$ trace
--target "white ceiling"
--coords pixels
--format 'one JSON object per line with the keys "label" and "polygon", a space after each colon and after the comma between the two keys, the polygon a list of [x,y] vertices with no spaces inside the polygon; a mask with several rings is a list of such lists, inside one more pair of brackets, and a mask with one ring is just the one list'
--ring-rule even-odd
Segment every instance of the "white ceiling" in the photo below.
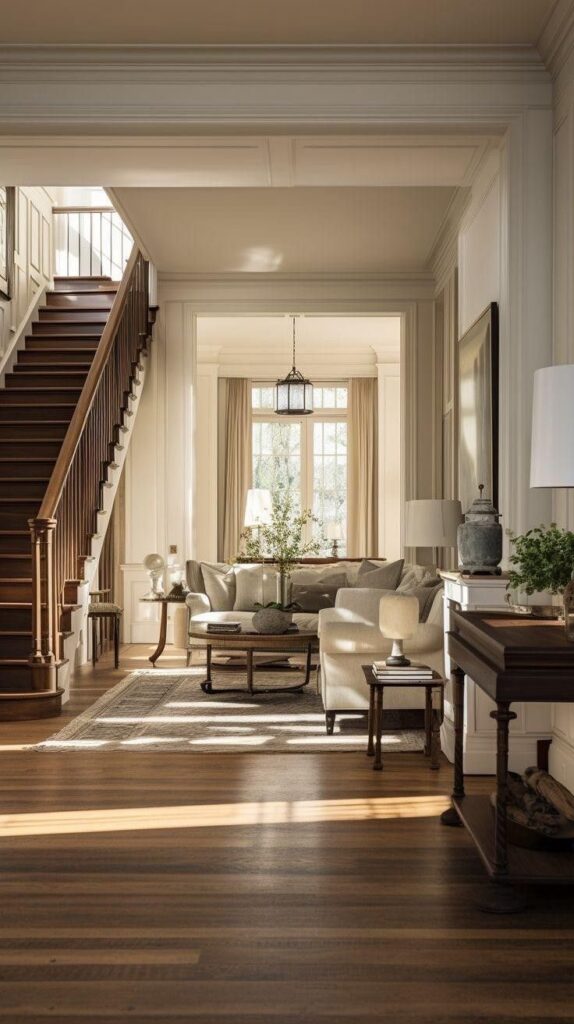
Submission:
{"label": "white ceiling", "polygon": [[[334,316],[306,315],[297,317],[296,326],[297,352],[297,367],[311,376],[329,375],[329,368],[335,368],[338,375],[344,375],[347,368],[350,375],[358,371],[375,372],[375,362],[398,362],[400,355],[400,318],[391,316]],[[220,375],[242,375],[257,378],[263,376],[278,376],[287,371],[291,366],[292,322],[290,315],[278,316],[257,316],[197,317],[198,358],[203,362],[209,361],[218,363]]]}
{"label": "white ceiling", "polygon": [[456,190],[450,188],[347,188],[201,189],[119,189],[114,192],[154,263],[162,273],[203,274],[253,272],[361,274],[424,270]]}
{"label": "white ceiling", "polygon": [[380,0],[287,0],[219,0],[211,4],[194,0],[163,0],[158,4],[136,0],[99,0],[96,9],[79,4],[77,0],[29,0],[2,4],[2,43],[88,43],[213,44],[401,44],[531,44],[536,43],[555,0]]}

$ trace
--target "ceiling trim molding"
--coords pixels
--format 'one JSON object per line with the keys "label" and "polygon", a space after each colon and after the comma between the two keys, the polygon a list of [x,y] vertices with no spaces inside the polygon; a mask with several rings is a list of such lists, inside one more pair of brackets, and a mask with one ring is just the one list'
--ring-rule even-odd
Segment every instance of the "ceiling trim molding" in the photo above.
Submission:
{"label": "ceiling trim molding", "polygon": [[12,73],[80,72],[84,77],[87,71],[115,72],[127,77],[138,71],[149,77],[159,74],[177,77],[181,75],[230,72],[252,73],[270,71],[275,78],[279,70],[299,72],[304,71],[323,73],[326,68],[342,71],[365,71],[377,74],[386,70],[406,72],[432,70],[435,74],[438,67],[468,74],[469,67],[488,74],[494,71],[514,72],[522,77],[526,71],[538,77],[545,74],[545,65],[536,47],[528,45],[352,45],[346,46],[324,45],[250,45],[246,46],[140,45],[53,45],[5,44],[0,47],[0,67],[3,73]]}
{"label": "ceiling trim molding", "polygon": [[538,41],[538,50],[553,78],[556,78],[567,61],[574,51],[574,5],[571,0],[558,0],[551,12]]}
{"label": "ceiling trim molding", "polygon": [[217,274],[213,273],[158,272],[158,281],[162,283],[216,284],[221,285],[242,283],[253,284],[272,283],[281,284],[315,282],[323,283],[362,282],[370,284],[409,283],[432,283],[433,277],[430,271],[412,271],[377,273],[351,273],[347,272],[338,274],[317,272],[301,274],[275,272],[271,273],[243,272]]}

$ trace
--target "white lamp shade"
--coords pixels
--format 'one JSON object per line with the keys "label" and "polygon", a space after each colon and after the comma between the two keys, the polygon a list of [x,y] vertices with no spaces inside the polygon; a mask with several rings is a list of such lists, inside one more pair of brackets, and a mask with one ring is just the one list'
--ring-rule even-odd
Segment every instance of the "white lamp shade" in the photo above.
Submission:
{"label": "white lamp shade", "polygon": [[406,502],[405,544],[410,547],[432,547],[443,548],[456,546],[457,541],[457,529],[462,520],[462,509],[460,501],[448,499],[420,499]]}
{"label": "white lamp shade", "polygon": [[329,522],[326,526],[326,535],[327,539],[333,541],[342,539],[342,527],[341,523],[337,522]]}
{"label": "white lamp shade", "polygon": [[574,364],[542,368],[534,373],[534,381],[530,487],[574,487]]}
{"label": "white lamp shade", "polygon": [[244,523],[245,527],[252,527],[264,525],[270,523],[272,510],[272,496],[269,490],[261,488],[248,489],[247,496]]}
{"label": "white lamp shade", "polygon": [[419,600],[414,596],[393,594],[381,598],[379,609],[379,623],[381,631],[386,638],[396,640],[408,639],[416,630],[419,620]]}

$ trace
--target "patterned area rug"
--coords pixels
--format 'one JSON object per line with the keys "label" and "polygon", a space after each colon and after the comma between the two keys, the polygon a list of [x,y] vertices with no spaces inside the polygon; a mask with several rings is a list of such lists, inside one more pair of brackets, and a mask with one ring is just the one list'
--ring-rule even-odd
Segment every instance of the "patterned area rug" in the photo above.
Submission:
{"label": "patterned area rug", "polygon": [[[364,727],[355,716],[338,719],[333,736],[326,735],[322,701],[313,679],[305,689],[296,693],[262,693],[251,696],[246,692],[204,694],[199,685],[205,677],[205,668],[198,666],[176,672],[158,669],[134,672],[49,739],[36,746],[38,751],[95,750],[204,751],[214,753],[254,750],[265,752],[365,751],[367,739]],[[425,734],[419,729],[383,733],[383,749],[389,752],[423,750]],[[255,675],[255,687],[289,686],[292,680],[283,673],[260,670]],[[245,671],[225,671],[217,674],[214,685],[225,689],[245,687]],[[358,723],[353,732],[352,722]]]}

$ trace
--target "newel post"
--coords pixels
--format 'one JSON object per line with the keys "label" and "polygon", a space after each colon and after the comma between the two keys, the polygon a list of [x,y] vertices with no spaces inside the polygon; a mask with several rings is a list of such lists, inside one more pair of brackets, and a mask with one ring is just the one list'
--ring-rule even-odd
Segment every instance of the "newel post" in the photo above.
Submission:
{"label": "newel post", "polygon": [[37,672],[37,689],[56,689],[57,633],[58,622],[55,589],[53,536],[57,520],[36,518],[29,520],[32,551],[32,649],[29,660],[31,668]]}

